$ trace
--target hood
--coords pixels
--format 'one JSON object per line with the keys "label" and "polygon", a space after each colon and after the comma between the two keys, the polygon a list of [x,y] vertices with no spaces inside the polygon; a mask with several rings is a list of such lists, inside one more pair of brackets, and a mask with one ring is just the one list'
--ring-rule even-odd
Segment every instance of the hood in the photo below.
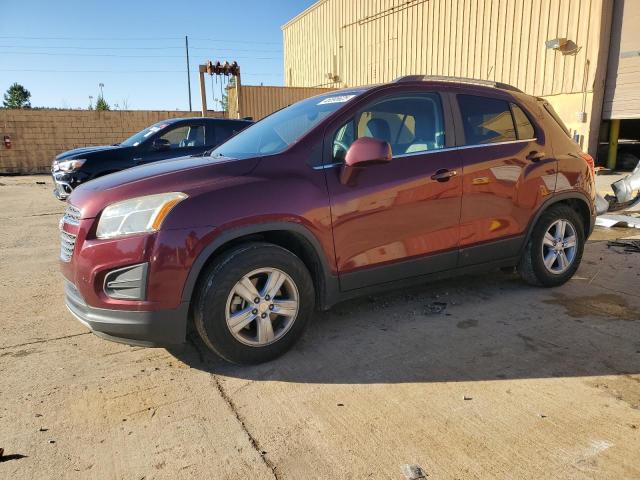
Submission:
{"label": "hood", "polygon": [[259,162],[259,158],[236,160],[215,160],[210,157],[182,157],[131,168],[101,177],[80,185],[69,198],[68,202],[81,210],[81,218],[94,218],[106,205],[119,201],[140,196],[169,192],[182,192],[191,197],[227,185],[242,183],[242,176],[252,171]]}
{"label": "hood", "polygon": [[61,153],[55,157],[56,160],[60,160],[78,158],[83,158],[84,155],[100,152],[119,149],[124,148],[117,145],[111,145],[109,146],[93,146],[78,148],[67,151]]}

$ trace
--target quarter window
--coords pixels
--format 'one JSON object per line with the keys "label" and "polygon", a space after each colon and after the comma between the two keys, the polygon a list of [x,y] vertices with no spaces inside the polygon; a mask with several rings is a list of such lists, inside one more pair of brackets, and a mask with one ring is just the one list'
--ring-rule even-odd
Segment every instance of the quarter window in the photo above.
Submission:
{"label": "quarter window", "polygon": [[467,95],[458,95],[458,100],[464,128],[466,144],[472,145],[477,144],[484,144],[502,142],[516,140],[516,131],[508,102],[497,99]]}
{"label": "quarter window", "polygon": [[533,139],[535,135],[534,129],[527,116],[521,108],[515,104],[511,103],[511,107],[516,127],[517,136],[519,140],[529,139]]}

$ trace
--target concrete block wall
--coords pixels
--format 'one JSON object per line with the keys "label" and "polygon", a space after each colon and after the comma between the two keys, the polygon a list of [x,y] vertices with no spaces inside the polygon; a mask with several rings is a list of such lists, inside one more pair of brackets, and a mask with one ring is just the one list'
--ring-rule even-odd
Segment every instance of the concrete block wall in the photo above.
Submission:
{"label": "concrete block wall", "polygon": [[[38,109],[12,110],[0,109],[0,142],[6,134],[11,137],[12,143],[11,149],[4,148],[4,144],[0,144],[0,174],[49,173],[52,159],[59,153],[74,148],[87,146],[111,144],[120,142],[133,134],[154,123],[167,118],[199,116],[197,112],[170,111],[110,111],[104,112],[81,110],[60,110]],[[217,112],[209,112],[209,116],[222,115]]]}

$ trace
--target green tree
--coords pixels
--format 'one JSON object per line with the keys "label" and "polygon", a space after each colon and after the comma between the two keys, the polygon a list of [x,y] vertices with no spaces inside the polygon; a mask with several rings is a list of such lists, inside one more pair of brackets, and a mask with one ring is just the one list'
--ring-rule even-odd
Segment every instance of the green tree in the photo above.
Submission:
{"label": "green tree", "polygon": [[102,96],[98,96],[96,103],[95,110],[100,111],[106,111],[110,110],[110,106]]}
{"label": "green tree", "polygon": [[5,108],[12,109],[31,108],[30,100],[31,94],[25,87],[17,83],[14,83],[9,87],[7,91],[4,95],[4,100],[3,104]]}

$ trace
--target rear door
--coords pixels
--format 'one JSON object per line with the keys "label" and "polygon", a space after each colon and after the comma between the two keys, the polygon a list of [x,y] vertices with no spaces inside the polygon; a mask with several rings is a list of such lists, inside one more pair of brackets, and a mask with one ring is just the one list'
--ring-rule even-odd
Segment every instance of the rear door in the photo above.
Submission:
{"label": "rear door", "polygon": [[550,147],[545,140],[544,133],[517,100],[508,95],[497,92],[495,97],[472,93],[456,95],[457,138],[462,140],[460,149],[463,175],[460,232],[460,255],[459,266],[467,266],[517,256],[522,245],[528,224],[546,196],[555,190],[557,167]]}
{"label": "rear door", "polygon": [[[454,268],[456,264],[459,235],[459,220],[462,188],[459,173],[461,165],[458,151],[446,147],[454,144],[452,124],[447,96],[428,90],[401,91],[373,100],[326,131],[325,144],[329,146],[325,160],[327,181],[329,190],[336,258],[342,290],[348,290]],[[340,183],[340,173],[346,150],[358,137],[373,137],[390,142],[394,158],[389,164],[372,166],[362,169],[353,186]]]}

